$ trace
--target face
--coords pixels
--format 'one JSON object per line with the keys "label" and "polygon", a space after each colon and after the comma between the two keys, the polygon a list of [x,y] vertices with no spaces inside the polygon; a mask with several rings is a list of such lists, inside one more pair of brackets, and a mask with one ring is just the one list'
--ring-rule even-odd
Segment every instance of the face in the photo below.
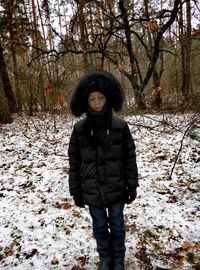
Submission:
{"label": "face", "polygon": [[95,91],[93,92],[91,92],[88,97],[88,103],[91,109],[97,112],[98,112],[102,111],[104,106],[106,103],[106,97],[101,92]]}

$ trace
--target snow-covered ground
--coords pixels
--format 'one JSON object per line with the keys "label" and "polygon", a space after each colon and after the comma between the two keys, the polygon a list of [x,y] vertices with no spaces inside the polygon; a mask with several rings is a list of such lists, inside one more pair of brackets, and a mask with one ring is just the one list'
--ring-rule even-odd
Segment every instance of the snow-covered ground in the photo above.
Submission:
{"label": "snow-covered ground", "polygon": [[[13,124],[0,126],[0,269],[33,270],[49,270],[53,269],[68,270],[96,270],[98,262],[98,255],[95,248],[95,242],[92,235],[91,220],[88,212],[88,208],[82,209],[75,207],[68,191],[68,159],[67,152],[70,133],[75,120],[64,115],[41,115],[35,117],[15,116]],[[125,216],[127,232],[126,239],[126,266],[127,270],[172,269],[196,270],[200,268],[200,156],[200,115],[189,114],[177,115],[137,115],[124,117],[128,122],[137,146],[137,157],[140,176],[137,201],[125,207]]]}

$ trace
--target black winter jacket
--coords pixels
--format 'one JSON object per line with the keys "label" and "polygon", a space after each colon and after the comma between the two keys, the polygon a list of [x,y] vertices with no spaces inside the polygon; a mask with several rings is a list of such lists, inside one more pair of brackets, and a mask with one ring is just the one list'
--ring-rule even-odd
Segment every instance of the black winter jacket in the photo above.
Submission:
{"label": "black winter jacket", "polygon": [[86,119],[81,120],[75,124],[70,140],[68,152],[70,165],[69,176],[69,184],[70,194],[73,196],[83,195],[84,204],[97,207],[106,207],[112,204],[123,200],[124,192],[127,187],[134,188],[138,187],[138,175],[135,150],[135,145],[127,123],[123,120],[113,115],[109,131],[106,134],[105,144],[93,147],[91,143],[93,134],[89,135],[86,131],[85,126]]}

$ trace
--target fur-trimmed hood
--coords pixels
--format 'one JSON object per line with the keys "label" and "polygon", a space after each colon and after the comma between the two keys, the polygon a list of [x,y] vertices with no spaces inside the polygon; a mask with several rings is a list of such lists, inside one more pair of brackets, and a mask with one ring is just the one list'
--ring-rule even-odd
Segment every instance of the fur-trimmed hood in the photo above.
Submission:
{"label": "fur-trimmed hood", "polygon": [[80,115],[88,110],[88,96],[91,92],[96,91],[102,92],[106,96],[107,100],[107,105],[115,111],[121,111],[124,100],[124,92],[118,80],[110,73],[105,71],[100,71],[96,70],[85,73],[78,82],[73,90],[70,102],[70,107],[72,114],[78,117]]}

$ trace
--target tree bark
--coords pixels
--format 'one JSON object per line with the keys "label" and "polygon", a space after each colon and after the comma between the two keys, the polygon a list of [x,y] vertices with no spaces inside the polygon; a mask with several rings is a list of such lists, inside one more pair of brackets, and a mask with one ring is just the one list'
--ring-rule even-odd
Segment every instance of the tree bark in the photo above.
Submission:
{"label": "tree bark", "polygon": [[[161,51],[160,56],[161,64],[160,71],[156,62],[154,65],[153,73],[152,75],[153,85],[153,89],[157,89],[160,85],[161,78],[163,71],[163,54]],[[153,37],[148,27],[147,26],[148,41],[148,45],[150,53],[150,55],[149,56],[153,54]],[[144,11],[145,19],[147,19],[148,23],[152,20],[151,19],[149,15],[149,10],[148,6],[149,0],[144,0]],[[157,91],[155,95],[154,102],[157,107],[160,107],[162,103],[162,101],[160,92]],[[150,62],[151,61],[151,57],[149,57]],[[162,6],[161,8],[162,11]],[[162,1],[161,4],[162,5]]]}
{"label": "tree bark", "polygon": [[3,89],[3,92],[7,101],[10,111],[11,112],[18,112],[17,106],[14,95],[12,89],[10,81],[7,70],[6,65],[4,60],[3,49],[0,43],[0,71],[1,81]]}
{"label": "tree bark", "polygon": [[12,121],[12,120],[9,108],[7,99],[5,95],[3,84],[2,74],[0,74],[0,123],[11,123]]}
{"label": "tree bark", "polygon": [[86,46],[87,40],[87,31],[85,19],[84,8],[85,0],[80,0],[78,1],[79,17],[79,21],[80,35],[80,39],[81,45],[83,52],[83,59],[84,69],[86,69],[87,71],[88,65],[87,48],[87,44]]}
{"label": "tree bark", "polygon": [[[15,32],[13,28],[14,22],[13,24],[14,12],[15,14],[14,0],[9,0],[8,3],[8,12],[7,17],[8,25],[8,29],[10,37],[10,43],[11,51],[13,66],[14,75],[13,80],[13,86],[15,90],[17,105],[18,110],[22,110],[21,93],[20,89],[18,85],[19,84],[18,79],[17,71],[18,69],[17,65],[16,50],[16,40],[17,38]],[[12,109],[11,106],[10,109]]]}
{"label": "tree bark", "polygon": [[159,30],[155,39],[153,51],[150,63],[149,64],[147,72],[142,84],[139,90],[141,92],[143,92],[149,81],[152,75],[154,68],[155,65],[158,59],[160,52],[160,43],[164,33],[172,24],[175,20],[177,16],[179,3],[180,3],[180,0],[175,0],[174,2],[174,6],[171,12],[171,15],[169,19]]}
{"label": "tree bark", "polygon": [[139,108],[143,109],[146,107],[144,101],[143,102],[142,92],[138,90],[140,89],[137,81],[138,75],[135,59],[135,56],[133,50],[131,36],[131,31],[128,19],[128,16],[127,11],[125,7],[124,2],[125,1],[121,0],[119,2],[119,8],[121,12],[122,19],[123,21],[126,39],[126,47],[128,52],[131,69],[131,74],[128,75],[128,78],[130,81],[134,90],[136,104]]}
{"label": "tree bark", "polygon": [[186,3],[186,20],[187,22],[186,31],[187,32],[183,33],[182,39],[184,40],[183,43],[182,45],[181,43],[182,51],[182,86],[181,90],[183,95],[185,98],[185,100],[188,100],[188,97],[190,93],[191,83],[191,9],[190,0],[187,0]]}

